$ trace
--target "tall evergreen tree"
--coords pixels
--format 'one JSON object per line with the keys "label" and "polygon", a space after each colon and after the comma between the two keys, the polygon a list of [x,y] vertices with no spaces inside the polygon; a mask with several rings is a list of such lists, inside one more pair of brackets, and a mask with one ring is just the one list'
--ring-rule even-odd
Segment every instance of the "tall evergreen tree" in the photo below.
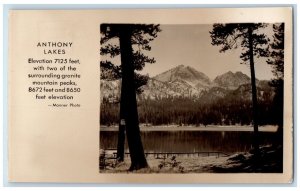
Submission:
{"label": "tall evergreen tree", "polygon": [[[118,142],[118,149],[117,156],[120,161],[124,160],[124,151],[125,129],[126,129],[127,140],[129,148],[131,160],[131,165],[129,170],[137,170],[148,166],[145,156],[141,139],[139,125],[137,108],[136,93],[141,91],[140,87],[147,83],[148,77],[135,73],[135,70],[142,70],[146,63],[153,63],[155,62],[154,58],[150,58],[142,53],[142,50],[150,51],[151,49],[149,43],[157,37],[157,33],[161,31],[159,25],[148,24],[150,25],[142,24],[102,24],[100,27],[100,31],[102,35],[101,42],[101,55],[109,55],[113,57],[120,55],[121,57],[121,65],[117,65],[107,60],[101,61],[100,65],[104,75],[103,77],[122,78],[120,109],[120,120]],[[108,42],[116,38],[119,40],[119,45],[114,45]]]}
{"label": "tall evergreen tree", "polygon": [[254,138],[253,143],[256,156],[258,156],[259,149],[258,136],[258,121],[257,96],[256,83],[254,61],[254,57],[267,56],[267,52],[264,46],[268,43],[268,39],[265,34],[259,32],[268,25],[261,23],[238,23],[236,24],[214,24],[210,35],[212,39],[212,45],[221,46],[220,52],[224,52],[238,47],[242,47],[242,52],[240,56],[242,63],[248,63],[249,60],[251,76],[252,95],[253,113]]}
{"label": "tall evergreen tree", "polygon": [[278,130],[281,142],[282,142],[283,124],[283,107],[284,85],[284,23],[279,23],[277,24],[273,24],[273,29],[274,33],[273,37],[273,41],[270,45],[269,52],[269,58],[267,61],[268,65],[269,64],[273,67],[273,71],[272,71],[275,77],[271,82],[270,85],[274,87],[275,89],[275,95],[273,100],[273,104],[274,118],[275,119],[278,126],[279,126]]}

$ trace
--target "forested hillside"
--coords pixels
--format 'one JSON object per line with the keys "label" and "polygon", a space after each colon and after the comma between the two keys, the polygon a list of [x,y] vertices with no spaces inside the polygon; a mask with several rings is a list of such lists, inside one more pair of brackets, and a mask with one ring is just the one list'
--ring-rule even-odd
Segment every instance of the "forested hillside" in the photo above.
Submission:
{"label": "forested hillside", "polygon": [[[170,124],[183,125],[233,125],[237,124],[242,125],[250,125],[252,122],[252,110],[250,77],[240,72],[233,73],[229,72],[219,76],[212,82],[202,73],[196,71],[189,67],[179,66],[175,68],[163,73],[148,81],[148,84],[142,87],[144,93],[138,94],[138,103],[139,121],[144,124],[151,125],[166,125]],[[104,96],[102,97],[100,121],[101,125],[118,125],[119,117],[118,86],[120,83],[107,82],[102,84],[102,91]],[[257,86],[259,109],[259,125],[276,124],[273,115],[273,105],[274,89],[270,86],[268,81],[261,81],[257,80]],[[200,83],[202,88],[196,88]],[[184,81],[179,85],[179,81]],[[112,88],[111,84],[115,85]]]}

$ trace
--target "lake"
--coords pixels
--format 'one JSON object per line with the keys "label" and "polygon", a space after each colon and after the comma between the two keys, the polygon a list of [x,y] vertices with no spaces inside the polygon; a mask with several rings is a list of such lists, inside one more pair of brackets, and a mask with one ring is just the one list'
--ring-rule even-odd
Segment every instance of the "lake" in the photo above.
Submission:
{"label": "lake", "polygon": [[[187,130],[184,130],[185,128],[178,128],[174,130],[161,128],[157,128],[156,130],[151,130],[156,128],[151,128],[149,130],[141,128],[141,136],[145,152],[214,152],[218,151],[226,153],[244,152],[248,151],[252,146],[253,133],[251,128],[246,129],[242,127],[232,130],[227,127],[211,127],[204,130],[200,128],[186,128]],[[101,128],[100,133],[100,149],[111,149],[117,147],[117,141],[118,133],[117,128]],[[265,145],[273,143],[276,137],[274,131],[267,130],[265,131],[260,131],[260,145]],[[126,145],[126,149],[128,152],[127,145]]]}

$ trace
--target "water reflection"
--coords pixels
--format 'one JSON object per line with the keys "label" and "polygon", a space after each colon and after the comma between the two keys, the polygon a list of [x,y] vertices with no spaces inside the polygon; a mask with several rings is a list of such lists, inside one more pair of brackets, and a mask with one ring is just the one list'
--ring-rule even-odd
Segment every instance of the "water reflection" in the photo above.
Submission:
{"label": "water reflection", "polygon": [[[145,152],[208,152],[206,151],[212,152],[219,151],[229,153],[249,151],[252,145],[253,132],[225,131],[142,131],[141,134]],[[100,149],[117,148],[117,131],[100,131]],[[269,144],[273,143],[274,139],[274,133],[270,132],[260,132],[260,144]],[[128,148],[126,143],[126,150]]]}

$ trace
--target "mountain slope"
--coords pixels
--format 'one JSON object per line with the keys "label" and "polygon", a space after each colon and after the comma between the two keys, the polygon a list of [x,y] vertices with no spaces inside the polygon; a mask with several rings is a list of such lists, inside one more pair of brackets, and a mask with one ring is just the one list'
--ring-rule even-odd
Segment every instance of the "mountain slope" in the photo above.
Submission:
{"label": "mountain slope", "polygon": [[238,72],[234,73],[230,71],[216,77],[213,81],[213,83],[217,86],[218,86],[230,89],[235,89],[239,87],[241,85],[251,83],[251,81],[250,77],[245,74],[241,73],[243,72]]}
{"label": "mountain slope", "polygon": [[154,79],[162,82],[173,83],[185,83],[197,89],[202,90],[210,86],[211,85],[211,81],[210,80],[204,73],[200,72],[193,68],[189,66],[180,65],[160,74],[154,77]]}

